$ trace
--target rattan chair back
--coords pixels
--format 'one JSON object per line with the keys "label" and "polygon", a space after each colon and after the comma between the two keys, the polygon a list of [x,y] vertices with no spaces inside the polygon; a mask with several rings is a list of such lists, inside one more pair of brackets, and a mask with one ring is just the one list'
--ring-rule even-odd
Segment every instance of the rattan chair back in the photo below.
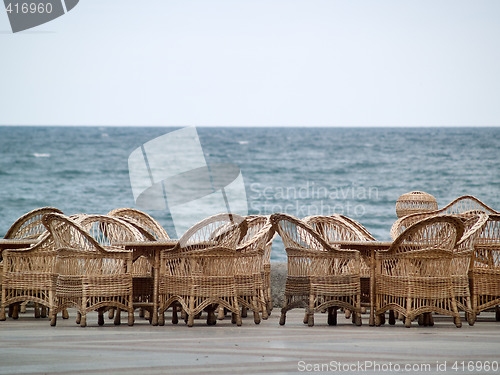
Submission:
{"label": "rattan chair back", "polygon": [[359,269],[360,265],[360,255],[358,251],[350,250],[339,250],[331,245],[311,226],[297,218],[284,214],[276,213],[271,216],[271,222],[277,233],[281,236],[287,253],[288,267],[287,279],[285,289],[285,302],[279,324],[285,324],[287,310],[299,307],[306,307],[304,322],[310,326],[314,325],[314,313],[318,311],[340,307],[353,311],[353,320],[359,325],[361,324],[360,309],[360,294],[361,290]]}
{"label": "rattan chair back", "polygon": [[121,208],[110,211],[107,215],[120,218],[128,222],[133,225],[144,235],[145,239],[150,240],[164,240],[170,238],[168,234],[164,228],[152,217],[148,214],[142,211],[136,209],[128,208]]}
{"label": "rattan chair back", "polygon": [[43,207],[31,211],[25,214],[18,219],[16,221],[9,229],[4,237],[4,238],[9,239],[36,239],[47,230],[42,223],[42,218],[44,214],[51,213],[62,213],[59,209],[51,207]]}

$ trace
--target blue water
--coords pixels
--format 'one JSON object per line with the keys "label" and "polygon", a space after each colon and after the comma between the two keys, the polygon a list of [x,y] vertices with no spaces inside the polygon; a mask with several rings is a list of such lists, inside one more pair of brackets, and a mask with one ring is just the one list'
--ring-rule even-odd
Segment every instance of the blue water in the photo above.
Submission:
{"label": "blue water", "polygon": [[[268,214],[279,211],[302,217],[313,214],[343,213],[361,222],[379,240],[388,240],[390,227],[396,218],[395,203],[400,194],[415,190],[422,190],[435,196],[440,208],[462,194],[474,195],[493,208],[500,209],[500,128],[197,128],[207,163],[231,162],[239,165],[244,180],[250,214]],[[128,157],[132,151],[148,141],[176,128],[119,127],[0,127],[0,236],[4,234],[15,220],[24,213],[40,206],[54,206],[66,213],[105,213],[117,207],[135,207],[128,171]],[[174,229],[170,215],[164,211],[147,211],[173,233]],[[272,260],[284,260],[286,256],[278,240],[273,248]]]}

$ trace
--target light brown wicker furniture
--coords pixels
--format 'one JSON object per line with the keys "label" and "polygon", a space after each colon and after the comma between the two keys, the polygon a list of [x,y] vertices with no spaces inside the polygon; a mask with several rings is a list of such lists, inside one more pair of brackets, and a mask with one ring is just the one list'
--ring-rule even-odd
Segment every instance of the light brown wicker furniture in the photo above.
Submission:
{"label": "light brown wicker furniture", "polygon": [[239,305],[242,307],[242,317],[246,317],[246,309],[252,310],[254,315],[254,321],[256,324],[260,323],[260,317],[259,312],[262,313],[262,319],[268,319],[263,274],[264,272],[263,263],[265,255],[265,248],[269,241],[273,237],[274,233],[268,216],[258,216],[247,218],[247,232],[238,244],[235,261],[235,279]]}
{"label": "light brown wicker furniture", "polygon": [[452,284],[452,274],[450,270],[453,254],[453,250],[458,240],[462,236],[464,228],[460,219],[450,216],[441,215],[422,220],[404,231],[393,243],[387,251],[376,252],[376,326],[381,324],[381,315],[389,310],[393,310],[404,315],[406,327],[410,327],[412,320],[422,314],[434,312],[452,316],[457,327],[462,327]]}
{"label": "light brown wicker furniture", "polygon": [[[363,226],[355,221],[343,215],[335,214],[330,216],[325,216],[315,215],[304,218],[303,221],[317,231],[331,245],[340,241],[368,241],[373,238]],[[369,306],[370,302],[370,258],[361,254],[360,265],[361,291],[361,300],[362,306]],[[335,323],[337,318],[337,308],[329,308],[330,319]],[[346,309],[346,315],[349,316],[350,311]]]}
{"label": "light brown wicker furniture", "polygon": [[[134,304],[135,308],[141,308],[141,316],[144,316],[144,310],[149,311],[149,320],[151,321],[153,314],[154,280],[153,276],[154,254],[154,250],[146,255],[140,256],[134,259],[132,271],[133,275],[134,299]],[[120,208],[110,211],[107,215],[119,218],[126,221],[137,229],[144,236],[144,240],[151,241],[159,241],[171,239],[168,234],[161,224],[148,214],[140,210],[129,208]],[[110,310],[110,317],[111,319],[113,310]]]}
{"label": "light brown wicker furniture", "polygon": [[133,227],[118,219],[97,215],[91,215],[84,218],[80,224],[61,214],[48,214],[43,217],[43,222],[54,238],[57,254],[57,276],[56,293],[57,301],[54,313],[51,312],[51,325],[55,325],[57,312],[72,305],[78,309],[78,317],[77,322],[84,328],[87,324],[86,316],[88,312],[98,310],[99,314],[98,325],[105,324],[101,313],[110,306],[128,311],[128,324],[133,326],[134,320],[132,277],[132,253],[110,244],[119,240],[132,241],[139,236]]}
{"label": "light brown wicker furniture", "polygon": [[[303,321],[310,326],[314,326],[314,313],[326,309],[340,307],[353,311],[353,320],[357,325],[361,325],[360,277],[359,272],[360,255],[358,251],[350,250],[339,250],[329,245],[321,235],[309,225],[298,219],[289,215],[276,213],[271,216],[271,222],[274,228],[281,237],[285,246],[288,260],[288,271],[285,289],[285,301],[281,313],[280,324],[285,325],[287,311],[299,307],[306,307],[306,317]],[[328,324],[336,324],[333,320],[329,319]]]}
{"label": "light brown wicker furniture", "polygon": [[471,287],[473,318],[475,321],[477,315],[482,311],[496,306],[496,320],[500,322],[500,310],[498,306],[500,303],[500,215],[494,214],[490,214],[488,220],[475,244],[475,248],[471,264],[471,268],[469,272]]}
{"label": "light brown wicker furniture", "polygon": [[[4,237],[6,239],[38,239],[46,230],[41,221],[42,216],[47,213],[53,212],[62,213],[59,209],[52,207],[42,207],[33,210],[25,214],[15,221],[9,229]],[[34,313],[36,317],[46,317],[46,307],[43,305],[41,314],[37,303],[35,305]],[[13,314],[17,317],[18,311],[18,306],[16,303],[14,310],[9,310],[9,317]],[[24,302],[20,307],[21,312],[25,312],[27,302]],[[0,255],[0,289],[1,287],[1,272],[2,264]]]}
{"label": "light brown wicker furniture", "polygon": [[179,303],[186,312],[188,326],[193,326],[195,315],[206,309],[208,313],[207,324],[212,325],[216,324],[215,309],[219,306],[224,307],[233,314],[232,319],[237,325],[241,325],[241,315],[236,290],[236,284],[234,274],[236,246],[246,231],[246,221],[240,216],[232,214],[218,214],[205,219],[191,227],[179,240],[178,244],[172,251],[161,251],[160,258],[159,307],[159,324],[164,325],[164,313],[169,307],[173,307],[172,323],[176,323],[176,307]]}
{"label": "light brown wicker furniture", "polygon": [[499,213],[475,197],[469,195],[465,195],[457,198],[439,210],[427,211],[419,213],[415,213],[404,216],[395,221],[391,228],[390,234],[392,239],[394,239],[408,227],[422,219],[428,217],[440,214],[446,214],[450,215],[455,214],[463,216],[472,216],[479,212],[483,212],[487,214],[499,214]]}
{"label": "light brown wicker furniture", "polygon": [[404,194],[399,197],[396,203],[396,213],[398,217],[402,217],[410,214],[417,213],[427,212],[437,210],[438,206],[435,197],[430,194],[420,191],[412,191]]}
{"label": "light brown wicker furniture", "polygon": [[[17,320],[20,304],[27,301],[31,301],[50,309],[54,307],[55,277],[56,279],[55,268],[56,255],[55,253],[52,239],[47,233],[32,246],[19,249],[7,249],[2,252],[3,260],[3,271],[2,294],[0,312],[0,320],[6,320],[6,309],[12,306],[11,312],[10,316]],[[38,309],[35,309],[35,317],[40,317]]]}

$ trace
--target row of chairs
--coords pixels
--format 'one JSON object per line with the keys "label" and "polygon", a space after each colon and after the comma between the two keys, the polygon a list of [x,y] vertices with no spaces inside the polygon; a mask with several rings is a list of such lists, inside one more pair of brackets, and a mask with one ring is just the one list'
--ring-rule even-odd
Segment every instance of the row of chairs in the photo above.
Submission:
{"label": "row of chairs", "polygon": [[[128,311],[128,325],[134,324],[134,309],[138,307],[151,309],[153,294],[153,256],[137,255],[113,244],[124,242],[169,240],[168,234],[150,215],[134,209],[117,209],[105,215],[76,215],[69,217],[52,208],[42,208],[26,214],[16,222],[8,233],[9,238],[36,238],[38,243],[27,249],[5,250],[2,254],[0,281],[2,288],[0,320],[6,320],[6,308],[10,308],[9,315],[17,319],[20,304],[30,301],[48,308],[52,326],[56,324],[57,314],[63,311],[63,318],[67,318],[67,307],[77,307],[77,322],[85,327],[87,312],[98,310],[98,324],[104,324],[104,312],[108,310],[115,315],[115,324],[120,324],[120,310]],[[166,309],[173,307],[173,321],[175,322],[177,308],[181,307],[190,326],[195,316],[204,309],[209,312],[208,324],[214,324],[215,307],[225,308],[233,313],[233,321],[241,325],[241,308],[253,310],[255,323],[260,323],[260,316],[266,319],[272,305],[270,297],[270,255],[273,232],[267,216],[242,216],[221,214],[206,219],[194,226],[181,237],[173,250],[161,252],[159,272],[159,300],[160,322],[164,322],[163,314]]]}
{"label": "row of chairs", "polygon": [[[225,311],[231,312],[233,322],[239,325],[247,309],[253,311],[255,324],[266,318],[272,309],[270,278],[270,256],[272,240],[277,233],[282,239],[288,256],[288,272],[280,324],[285,324],[287,310],[302,306],[307,310],[303,322],[314,326],[314,313],[328,310],[328,324],[336,324],[337,309],[342,308],[352,314],[353,323],[361,325],[361,314],[375,297],[376,325],[383,323],[385,313],[389,311],[389,322],[393,324],[397,313],[408,327],[416,317],[423,324],[432,324],[432,312],[453,316],[456,326],[461,326],[459,311],[464,310],[469,324],[473,324],[481,311],[500,304],[500,215],[473,197],[465,196],[457,199],[441,210],[405,216],[394,223],[391,231],[394,241],[389,251],[377,252],[375,274],[372,273],[372,259],[354,250],[341,250],[332,244],[338,241],[374,241],[373,236],[359,223],[343,215],[313,216],[301,220],[285,214],[243,217],[227,214],[215,215],[195,225],[180,238],[175,248],[160,252],[158,301],[160,324],[164,324],[164,312],[172,307],[172,323],[178,322],[177,311],[181,311],[190,327],[202,310],[207,311],[207,324],[215,324],[217,313],[222,319]],[[17,318],[19,308],[28,301],[35,302],[35,314],[45,316],[46,312],[39,313],[37,304],[49,309],[51,324],[55,326],[58,312],[67,318],[67,307],[77,307],[77,321],[85,327],[87,312],[98,310],[98,324],[103,324],[105,310],[115,315],[115,323],[120,324],[120,310],[128,311],[128,324],[134,324],[134,308],[151,309],[154,292],[153,273],[154,258],[149,255],[138,255],[113,245],[120,242],[169,240],[169,236],[162,226],[146,213],[132,209],[113,210],[106,215],[75,215],[69,218],[55,208],[42,208],[24,215],[8,231],[6,238],[34,238],[38,242],[29,249],[3,251],[0,266],[0,282],[2,289],[0,320],[5,320],[7,307],[12,317]],[[376,282],[376,293],[372,297],[369,286],[372,276]]]}
{"label": "row of chairs", "polygon": [[375,274],[370,274],[372,259],[353,250],[339,250],[333,243],[340,241],[374,241],[373,236],[360,224],[342,215],[308,217],[302,220],[282,214],[271,215],[272,224],[283,240],[288,258],[288,275],[285,293],[285,305],[282,310],[280,323],[285,324],[287,310],[297,307],[306,307],[304,322],[314,326],[314,312],[328,311],[328,324],[336,324],[336,312],[338,308],[343,308],[353,313],[353,322],[359,325],[362,321],[360,315],[370,298],[369,277],[375,277],[375,302],[376,325],[383,324],[385,312],[389,311],[389,322],[394,325],[396,315],[404,320],[408,328],[416,317],[420,324],[433,325],[432,312],[452,316],[457,327],[461,326],[459,311],[465,311],[467,321],[472,325],[481,311],[497,306],[496,319],[500,320],[499,308],[500,296],[500,214],[472,196],[462,196],[442,209],[408,215],[395,222],[391,230],[393,242],[388,250],[377,252]]}

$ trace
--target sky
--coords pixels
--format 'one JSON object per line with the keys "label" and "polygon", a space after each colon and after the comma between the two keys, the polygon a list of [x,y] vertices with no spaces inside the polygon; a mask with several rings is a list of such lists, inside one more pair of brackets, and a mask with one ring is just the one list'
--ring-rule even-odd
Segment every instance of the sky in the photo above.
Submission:
{"label": "sky", "polygon": [[12,33],[6,12],[0,11],[0,125],[260,126],[499,126],[500,120],[500,1],[496,0],[205,0],[154,0],[142,1],[120,0],[81,0],[74,9],[53,21],[19,33]]}

